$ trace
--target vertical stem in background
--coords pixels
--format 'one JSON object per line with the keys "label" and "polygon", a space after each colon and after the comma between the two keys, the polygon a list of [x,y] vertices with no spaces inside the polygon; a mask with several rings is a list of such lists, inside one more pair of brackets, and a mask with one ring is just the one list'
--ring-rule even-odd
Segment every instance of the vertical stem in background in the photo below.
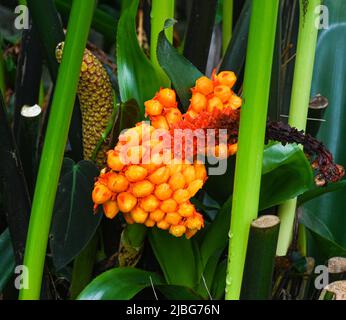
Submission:
{"label": "vertical stem in background", "polygon": [[270,299],[272,291],[272,280],[275,261],[275,257],[280,221],[278,217],[273,215],[263,215],[252,222],[250,230],[243,281],[242,285],[241,296],[241,300],[266,300]]}
{"label": "vertical stem in background", "polygon": [[[291,102],[289,116],[289,124],[301,130],[305,130],[306,126],[312,78],[318,30],[315,24],[318,17],[315,12],[315,8],[321,4],[321,0],[300,0],[300,15],[298,39],[295,67],[292,89]],[[281,221],[278,244],[277,251],[277,256],[282,256],[286,255],[292,239],[293,226],[295,217],[297,199],[292,199],[287,201],[279,207],[278,213]]]}
{"label": "vertical stem in background", "polygon": [[224,55],[227,49],[227,48],[232,36],[233,16],[233,0],[224,0],[223,3],[223,9],[222,30],[222,47],[223,55]]}
{"label": "vertical stem in background", "polygon": [[249,37],[244,80],[244,105],[242,109],[239,132],[239,150],[237,154],[232,209],[228,258],[226,281],[226,299],[239,299],[248,240],[250,225],[253,219],[257,218],[264,143],[272,64],[278,8],[278,0],[263,1],[259,0],[253,0]]}
{"label": "vertical stem in background", "polygon": [[[150,55],[151,61],[159,76],[162,82],[162,87],[170,87],[170,80],[160,66],[158,61],[156,52],[157,48],[158,37],[159,33],[163,30],[164,24],[167,19],[174,18],[175,0],[164,0],[166,1],[158,0],[152,0],[151,19],[151,26],[150,49]],[[173,41],[173,28],[169,28],[164,31],[169,42],[172,43]]]}
{"label": "vertical stem in background", "polygon": [[32,208],[25,253],[24,264],[28,267],[29,273],[29,288],[20,290],[20,299],[38,299],[40,294],[43,267],[44,263],[55,197],[68,134],[71,117],[78,84],[81,63],[86,44],[93,13],[97,1],[74,0],[68,26],[63,58],[59,71],[50,114],[38,175]]}

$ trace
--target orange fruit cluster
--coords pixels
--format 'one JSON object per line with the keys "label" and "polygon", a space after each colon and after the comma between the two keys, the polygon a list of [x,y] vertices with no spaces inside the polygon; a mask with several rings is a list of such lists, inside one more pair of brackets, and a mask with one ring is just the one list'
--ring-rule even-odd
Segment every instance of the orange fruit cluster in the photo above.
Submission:
{"label": "orange fruit cluster", "polygon": [[[95,184],[92,196],[96,208],[102,204],[104,214],[109,218],[113,218],[121,211],[128,224],[138,223],[144,224],[148,227],[157,227],[164,230],[168,230],[173,236],[190,238],[204,226],[203,216],[197,212],[190,200],[203,186],[207,178],[207,173],[204,164],[197,162],[188,162],[183,155],[173,155],[171,140],[165,144],[165,136],[173,137],[175,128],[184,128],[192,121],[205,123],[204,117],[213,119],[213,115],[222,110],[222,115],[228,117],[228,110],[236,110],[241,106],[242,100],[231,90],[236,80],[233,72],[225,71],[213,76],[212,80],[206,77],[199,78],[192,90],[192,96],[187,113],[183,115],[178,108],[175,91],[168,88],[160,89],[154,98],[145,102],[146,115],[150,118],[151,124],[142,122],[129,129],[119,136],[119,141],[115,148],[109,151],[107,155],[107,167],[103,169]],[[226,156],[234,154],[237,148],[236,144],[218,145],[214,146],[214,155],[220,156],[216,153],[221,153],[221,148],[226,148]],[[206,147],[205,152],[210,152]]]}
{"label": "orange fruit cluster", "polygon": [[[196,163],[189,163],[176,159],[171,159],[167,165],[162,150],[155,151],[160,143],[156,138],[156,134],[162,132],[161,128],[157,129],[143,122],[128,130],[119,137],[119,141],[116,147],[108,152],[107,159],[107,167],[102,172],[95,184],[92,196],[95,207],[102,204],[105,215],[109,218],[113,218],[121,211],[128,224],[137,223],[145,224],[148,228],[156,226],[161,229],[167,230],[173,235],[179,237],[185,234],[188,239],[204,226],[203,216],[196,211],[195,207],[190,203],[190,199],[201,189],[207,177],[205,165]],[[125,155],[123,155],[122,145],[127,147]],[[143,160],[148,154],[148,161]]]}
{"label": "orange fruit cluster", "polygon": [[175,124],[182,120],[182,114],[178,108],[178,104],[176,100],[176,95],[175,91],[169,88],[164,88],[157,93],[153,99],[149,100],[144,103],[145,107],[146,115],[150,117],[151,123],[154,128],[159,128],[167,130],[172,129]]}
{"label": "orange fruit cluster", "polygon": [[[242,99],[233,92],[232,89],[237,79],[233,71],[223,71],[218,74],[213,73],[212,80],[205,76],[201,77],[196,81],[195,86],[192,90],[192,97],[190,100],[190,105],[185,117],[189,116],[192,120],[197,118],[202,112],[212,113],[216,110],[223,110],[228,109],[235,110],[241,107],[242,103]],[[227,157],[237,153],[237,143],[233,144],[221,144],[207,148],[206,153],[215,155],[216,157],[223,156]]]}

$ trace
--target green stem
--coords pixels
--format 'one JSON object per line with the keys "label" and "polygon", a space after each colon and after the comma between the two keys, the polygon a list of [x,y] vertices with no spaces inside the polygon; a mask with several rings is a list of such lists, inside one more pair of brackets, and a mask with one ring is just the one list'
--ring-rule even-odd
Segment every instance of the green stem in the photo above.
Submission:
{"label": "green stem", "polygon": [[224,0],[223,3],[223,9],[222,30],[222,44],[223,56],[226,52],[227,48],[232,36],[233,15],[233,0]]}
{"label": "green stem", "polygon": [[239,132],[239,151],[237,152],[231,222],[226,282],[226,299],[239,299],[246,253],[250,224],[257,216],[258,208],[262,163],[270,83],[275,37],[278,8],[278,0],[263,1],[259,0],[253,0],[252,12],[244,80],[244,105],[242,109]]}
{"label": "green stem", "polygon": [[96,0],[87,1],[83,0],[74,0],[68,25],[63,58],[60,66],[49,119],[44,145],[42,153],[32,208],[25,253],[24,264],[28,267],[29,273],[29,288],[20,290],[20,299],[39,299],[42,279],[42,275],[54,202],[68,134],[71,117],[79,79],[80,69],[90,27],[94,8],[96,4]]}
{"label": "green stem", "polygon": [[[175,0],[164,0],[166,1],[158,0],[152,0],[151,19],[151,34],[150,51],[150,55],[151,61],[159,76],[162,82],[163,87],[170,87],[170,81],[168,77],[165,72],[161,68],[157,58],[157,52],[156,54],[159,33],[163,30],[165,21],[168,19],[174,18],[174,14]],[[174,42],[173,41],[173,28],[167,28],[165,31],[166,36],[170,43]]]}
{"label": "green stem", "polygon": [[[312,78],[317,39],[318,30],[315,25],[316,16],[315,11],[316,6],[321,5],[321,0],[300,0],[300,15],[298,39],[297,49],[293,83],[289,116],[289,124],[301,130],[305,130],[306,126]],[[293,226],[296,209],[297,199],[291,199],[279,207],[279,215],[281,222],[277,252],[277,255],[282,256],[286,255],[292,238]]]}
{"label": "green stem", "polygon": [[121,235],[119,255],[118,259],[120,267],[135,266],[140,259],[143,247],[144,240],[146,236],[147,232],[147,228],[142,224],[128,224],[123,230]]}
{"label": "green stem", "polygon": [[244,277],[242,285],[241,299],[250,300],[266,300],[270,299],[272,290],[272,280],[274,268],[276,248],[277,244],[280,220],[277,216],[270,215],[266,215],[260,217],[252,222],[251,226],[245,265],[244,272]]}

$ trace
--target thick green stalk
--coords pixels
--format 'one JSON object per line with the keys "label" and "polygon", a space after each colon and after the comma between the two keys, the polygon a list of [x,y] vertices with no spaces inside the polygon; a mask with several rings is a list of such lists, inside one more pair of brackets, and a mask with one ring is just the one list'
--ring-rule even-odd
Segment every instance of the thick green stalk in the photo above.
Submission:
{"label": "thick green stalk", "polygon": [[252,12],[244,80],[244,105],[242,109],[239,132],[239,151],[237,152],[231,222],[226,282],[226,299],[239,299],[250,226],[251,222],[257,218],[264,143],[272,64],[278,8],[278,0],[263,1],[259,0],[253,0]]}
{"label": "thick green stalk", "polygon": [[44,263],[55,197],[67,139],[72,112],[78,84],[81,64],[84,51],[86,44],[94,8],[97,1],[74,0],[69,21],[62,62],[60,66],[49,119],[36,185],[32,208],[25,253],[24,264],[28,267],[29,273],[29,285],[28,289],[22,289],[20,293],[20,299],[38,299],[40,294],[43,267]]}
{"label": "thick green stalk", "polygon": [[241,299],[250,300],[267,300],[271,298],[273,270],[274,272],[275,257],[280,221],[278,217],[273,215],[266,215],[260,217],[252,222],[251,225],[245,265],[241,294]]}
{"label": "thick green stalk", "polygon": [[144,243],[145,238],[147,233],[147,229],[144,225],[140,224],[127,224],[123,231],[121,235],[119,255],[118,259],[120,267],[135,266],[140,259]]}
{"label": "thick green stalk", "polygon": [[[315,8],[321,4],[321,0],[300,0],[300,15],[298,39],[294,76],[292,88],[291,100],[289,116],[289,124],[301,130],[305,130],[306,126],[313,70],[318,30],[315,25],[316,17]],[[280,206],[278,214],[281,220],[277,252],[277,255],[282,256],[286,255],[292,239],[293,225],[296,209],[297,199],[291,199]]]}
{"label": "thick green stalk", "polygon": [[222,44],[223,56],[226,52],[227,48],[232,36],[233,15],[233,0],[224,0],[223,3],[223,9],[222,30]]}
{"label": "thick green stalk", "polygon": [[[158,0],[152,0],[151,19],[151,32],[150,51],[150,55],[151,61],[159,76],[162,82],[162,87],[170,87],[170,81],[165,72],[161,68],[157,58],[157,52],[156,54],[159,33],[163,30],[165,21],[174,17],[175,0],[164,0],[166,1]],[[166,36],[170,43],[174,42],[173,41],[173,28],[167,28],[165,31]]]}

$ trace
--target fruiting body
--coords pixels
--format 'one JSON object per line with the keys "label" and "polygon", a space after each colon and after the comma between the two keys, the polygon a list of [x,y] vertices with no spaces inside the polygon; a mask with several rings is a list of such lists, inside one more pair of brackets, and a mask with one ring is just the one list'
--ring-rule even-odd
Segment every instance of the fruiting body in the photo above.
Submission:
{"label": "fruiting body", "polygon": [[[151,119],[151,125],[140,123],[129,129],[119,137],[119,141],[115,148],[108,152],[107,161],[108,168],[104,169],[95,185],[93,193],[93,198],[95,205],[104,204],[105,214],[109,217],[115,216],[115,204],[122,213],[127,223],[139,223],[149,227],[156,227],[163,230],[168,230],[173,236],[190,238],[204,226],[203,216],[197,212],[195,207],[190,201],[203,186],[207,178],[207,172],[204,164],[197,161],[195,157],[201,152],[206,154],[212,152],[217,156],[234,154],[237,148],[233,140],[209,146],[197,150],[195,143],[190,146],[186,144],[188,132],[181,133],[182,142],[177,142],[173,139],[179,134],[174,129],[195,129],[220,128],[219,123],[213,123],[213,119],[218,116],[231,117],[230,121],[236,122],[239,118],[237,111],[233,111],[241,104],[241,99],[234,95],[231,88],[234,83],[234,74],[225,72],[210,79],[203,77],[197,80],[192,92],[191,103],[187,113],[182,115],[177,106],[176,95],[174,90],[166,88],[159,91],[154,98],[145,102],[146,115]],[[186,147],[179,151],[175,150],[176,143]],[[192,158],[186,158],[187,150],[193,151]],[[221,120],[227,125],[229,121]],[[227,109],[229,113],[222,113]]]}
{"label": "fruiting body", "polygon": [[[82,117],[82,129],[83,139],[84,159],[90,160],[95,149],[111,117],[113,110],[113,92],[110,80],[106,70],[98,59],[87,49],[85,49],[82,62],[77,93],[79,98]],[[106,159],[106,155],[108,147],[108,138],[102,145],[96,156],[96,164],[100,167],[104,166]],[[60,43],[56,49],[56,57],[59,63],[61,62],[64,43]]]}

